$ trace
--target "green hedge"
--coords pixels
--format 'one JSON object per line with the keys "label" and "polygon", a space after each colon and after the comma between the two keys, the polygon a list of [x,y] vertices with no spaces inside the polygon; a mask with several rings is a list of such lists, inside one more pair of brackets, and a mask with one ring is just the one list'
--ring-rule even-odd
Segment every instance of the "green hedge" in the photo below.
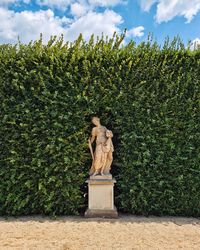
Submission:
{"label": "green hedge", "polygon": [[119,210],[136,214],[140,214],[200,216],[200,163],[199,159],[200,123],[199,109],[200,77],[200,50],[191,51],[175,38],[172,42],[166,41],[163,47],[150,40],[137,46],[133,41],[122,46],[123,36],[114,35],[112,39],[100,38],[96,40],[92,36],[89,42],[85,42],[81,36],[73,43],[63,43],[63,39],[52,38],[47,45],[43,45],[42,39],[27,45],[20,44],[14,45],[0,45],[0,181],[0,215],[45,214],[76,214],[84,210],[87,204],[87,188],[85,182],[91,162],[87,142],[92,126],[90,120],[92,115],[98,115],[101,119],[103,124],[113,131],[115,148],[112,172],[118,182],[116,187],[115,202]]}

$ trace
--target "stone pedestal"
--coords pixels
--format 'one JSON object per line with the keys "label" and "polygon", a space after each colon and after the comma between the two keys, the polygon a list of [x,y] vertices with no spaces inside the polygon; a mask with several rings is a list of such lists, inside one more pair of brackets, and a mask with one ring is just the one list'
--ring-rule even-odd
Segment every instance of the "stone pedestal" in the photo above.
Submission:
{"label": "stone pedestal", "polygon": [[92,176],[86,181],[88,184],[88,208],[85,213],[85,217],[89,217],[88,218],[92,217],[113,218],[117,218],[118,214],[116,209],[114,205],[114,183],[116,183],[116,180],[112,178],[112,175],[106,175],[102,176],[98,175],[96,176]]}

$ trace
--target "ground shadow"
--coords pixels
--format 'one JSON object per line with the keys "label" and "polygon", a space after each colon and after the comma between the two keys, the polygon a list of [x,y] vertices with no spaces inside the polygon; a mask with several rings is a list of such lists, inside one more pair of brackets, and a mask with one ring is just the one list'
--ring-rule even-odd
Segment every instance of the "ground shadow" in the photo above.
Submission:
{"label": "ground shadow", "polygon": [[117,223],[115,224],[139,223],[143,224],[144,223],[154,223],[163,224],[167,226],[169,223],[173,223],[180,226],[188,224],[195,225],[200,225],[200,218],[186,217],[182,217],[162,216],[164,217],[152,216],[146,217],[142,216],[138,216],[126,214],[121,214],[120,212],[119,216],[120,217],[116,219],[96,218],[86,218],[83,216],[61,216],[53,217],[37,215],[28,216],[10,217],[12,216],[6,217],[7,216],[1,217],[0,218],[0,222],[25,222],[23,223],[30,222],[38,222],[42,223],[47,222],[53,222],[51,223],[58,222],[58,221],[64,223],[71,222],[80,223],[84,222],[85,223],[89,223],[93,222],[102,223],[108,222],[113,224]]}

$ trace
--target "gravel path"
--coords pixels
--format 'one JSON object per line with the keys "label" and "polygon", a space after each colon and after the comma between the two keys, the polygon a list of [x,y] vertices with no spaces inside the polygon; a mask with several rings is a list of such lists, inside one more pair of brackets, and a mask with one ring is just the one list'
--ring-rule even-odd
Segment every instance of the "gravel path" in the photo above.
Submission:
{"label": "gravel path", "polygon": [[15,218],[11,217],[7,219],[0,217],[0,250],[47,250],[108,250],[112,249],[119,250],[139,250],[156,250],[160,249],[169,250],[183,249],[192,250],[200,250],[200,220],[192,218],[158,217],[143,217],[127,216],[121,215],[119,219],[87,219],[80,217],[58,217],[55,221],[48,217],[32,216]]}

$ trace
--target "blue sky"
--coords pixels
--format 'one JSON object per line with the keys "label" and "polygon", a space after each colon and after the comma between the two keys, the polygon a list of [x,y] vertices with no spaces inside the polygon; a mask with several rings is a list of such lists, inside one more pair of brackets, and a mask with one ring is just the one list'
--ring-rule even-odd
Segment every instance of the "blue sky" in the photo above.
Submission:
{"label": "blue sky", "polygon": [[113,32],[121,33],[127,27],[127,35],[126,40],[133,39],[138,42],[146,40],[149,33],[152,33],[157,41],[162,44],[166,36],[172,37],[179,35],[186,45],[189,40],[200,42],[200,0],[77,0],[0,0],[0,43],[16,43],[19,37],[22,42],[27,43],[31,40],[39,39],[40,33],[43,33],[44,42],[47,42],[50,36],[63,34],[65,39],[72,41],[76,39],[80,32],[81,32],[87,41],[91,34],[100,35],[103,31],[107,36],[112,36]]}

